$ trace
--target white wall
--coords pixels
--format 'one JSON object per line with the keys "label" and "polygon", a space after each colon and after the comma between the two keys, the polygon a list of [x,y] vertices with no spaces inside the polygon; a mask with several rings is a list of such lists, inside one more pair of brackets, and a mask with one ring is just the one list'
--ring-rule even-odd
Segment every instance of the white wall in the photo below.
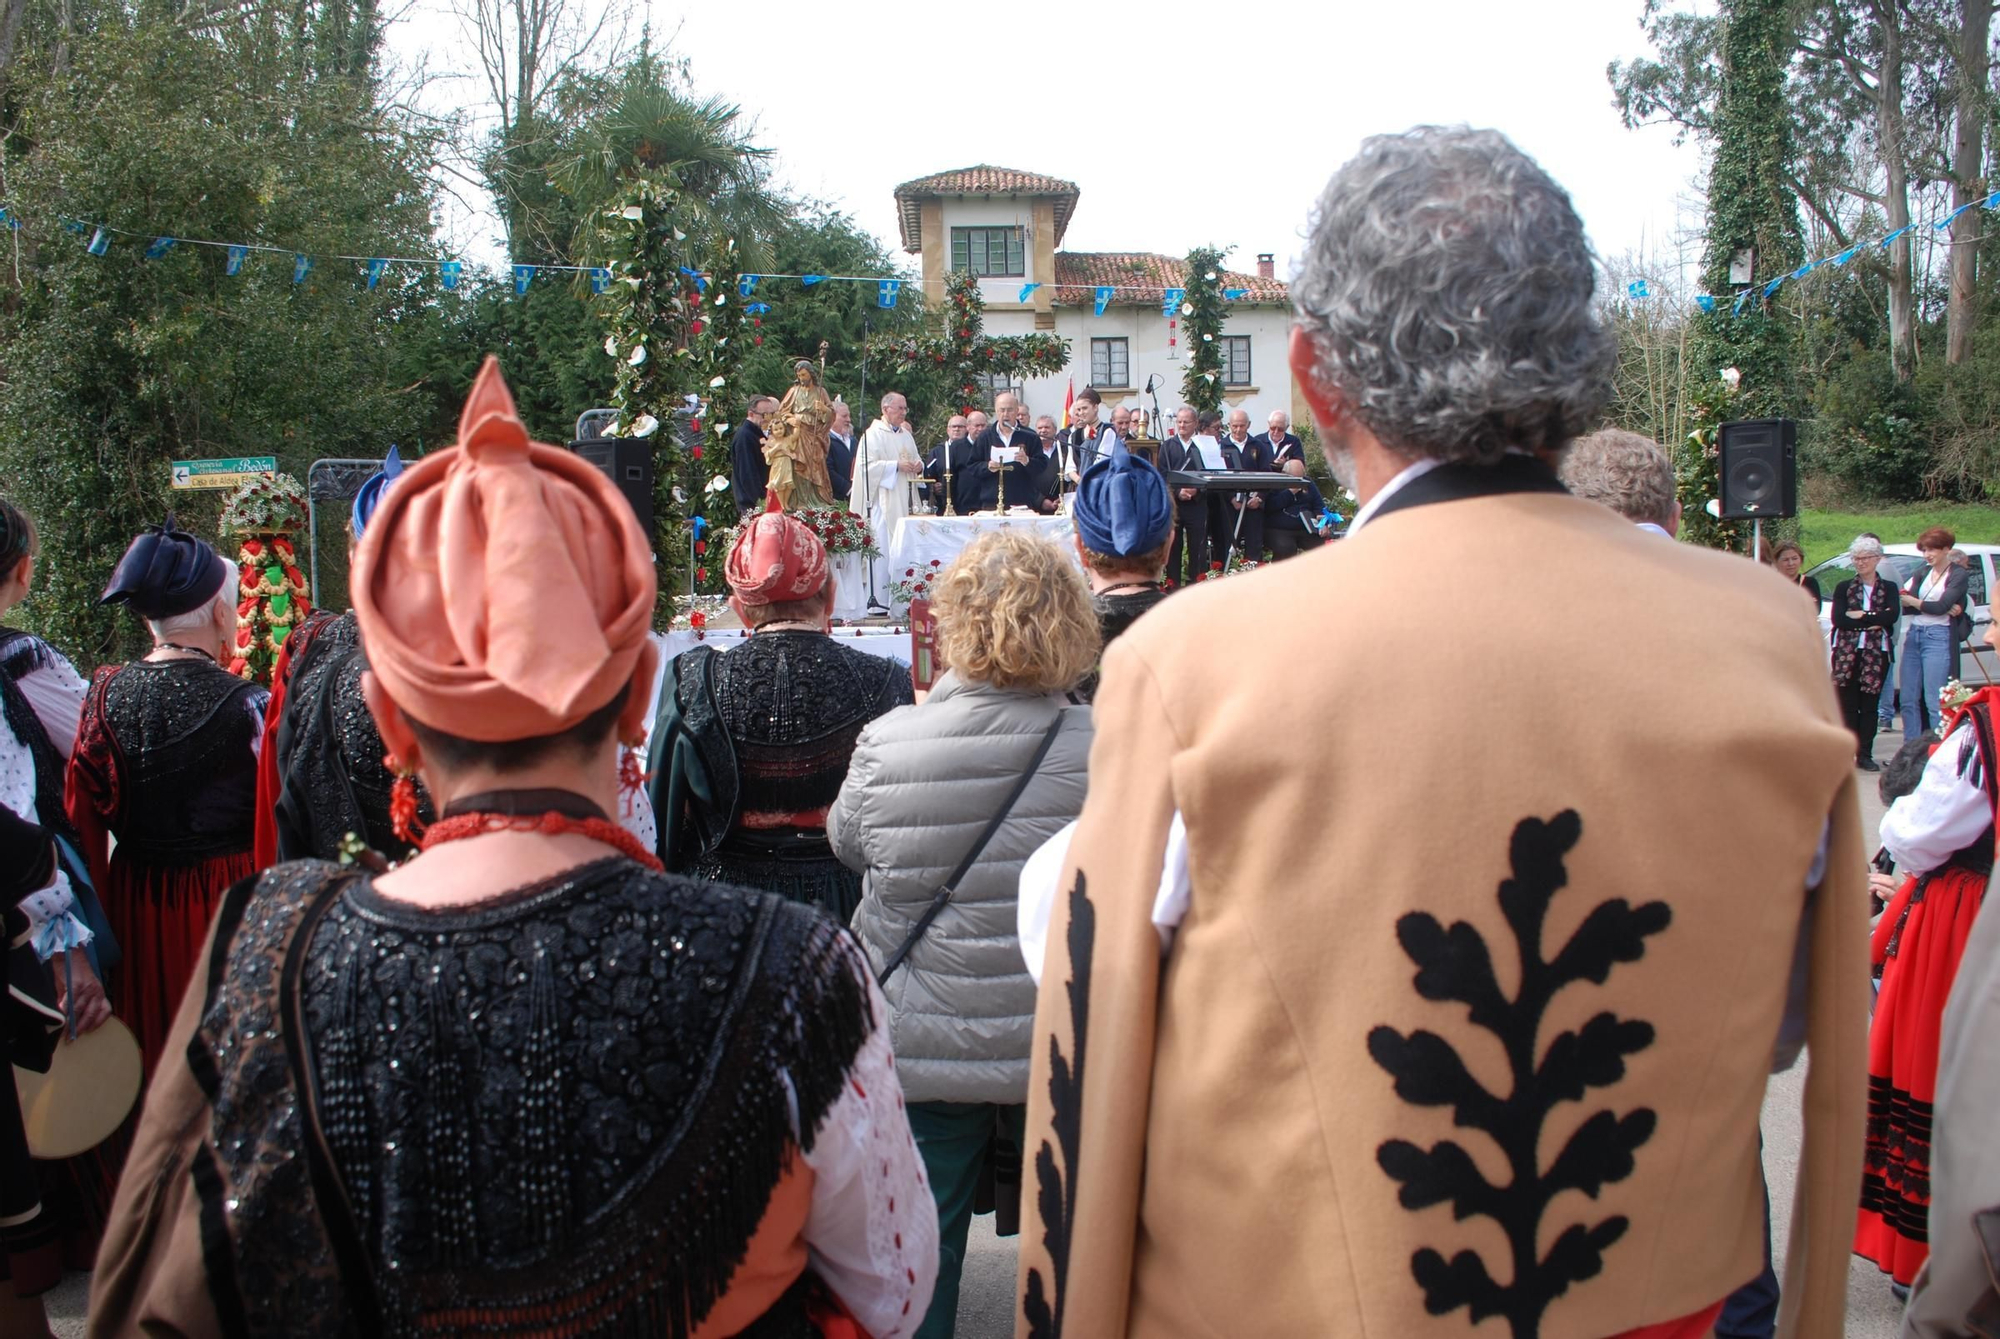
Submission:
{"label": "white wall", "polygon": [[[1099,318],[1087,307],[1058,307],[1056,333],[1070,342],[1070,363],[1064,372],[1027,382],[1024,396],[1031,416],[1048,413],[1060,420],[1067,385],[1079,391],[1091,383],[1091,338],[1127,338],[1132,390],[1122,395],[1105,394],[1105,412],[1120,403],[1151,412],[1155,396],[1141,394],[1149,375],[1158,375],[1157,402],[1171,432],[1171,415],[1182,402],[1182,380],[1185,370],[1185,343],[1172,350],[1178,357],[1169,358],[1167,319],[1154,307],[1112,306]],[[1252,386],[1223,389],[1223,413],[1241,407],[1249,413],[1253,432],[1263,432],[1271,410],[1292,411],[1292,380],[1286,355],[1291,321],[1288,309],[1231,305],[1227,312],[1222,334],[1251,336]],[[1033,333],[1032,312],[988,311],[984,333],[997,336]]]}

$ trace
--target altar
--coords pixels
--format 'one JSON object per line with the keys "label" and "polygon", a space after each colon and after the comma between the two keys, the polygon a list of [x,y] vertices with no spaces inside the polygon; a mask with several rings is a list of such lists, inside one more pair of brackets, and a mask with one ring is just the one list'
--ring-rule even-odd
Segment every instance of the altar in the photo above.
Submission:
{"label": "altar", "polygon": [[935,559],[944,567],[978,536],[997,530],[1022,530],[1051,540],[1074,562],[1080,563],[1073,544],[1074,528],[1069,515],[1045,516],[1023,510],[1002,515],[990,513],[967,516],[911,515],[900,520],[884,555],[891,581],[904,581],[910,568],[923,573]]}

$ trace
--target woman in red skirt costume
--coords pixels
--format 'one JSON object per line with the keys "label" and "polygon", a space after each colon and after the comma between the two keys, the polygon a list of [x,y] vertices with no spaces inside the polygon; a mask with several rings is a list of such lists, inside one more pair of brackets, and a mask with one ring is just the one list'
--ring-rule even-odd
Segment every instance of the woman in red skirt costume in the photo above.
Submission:
{"label": "woman in red skirt costume", "polygon": [[1995,853],[1996,761],[1993,709],[2000,690],[1989,687],[1974,695],[1947,718],[1944,741],[1934,749],[1916,790],[1892,804],[1880,826],[1880,838],[1906,877],[1876,926],[1872,958],[1882,980],[1870,1031],[1868,1131],[1863,1188],[1854,1248],[1907,1288],[1927,1257],[1932,1105],[1936,1085],[1941,1019],[1970,932],[1982,905]]}
{"label": "woman in red skirt costume", "polygon": [[128,665],[99,669],[88,692],[68,773],[68,808],[124,961],[110,984],[113,1010],[134,1030],[151,1075],[224,891],[252,872],[256,756],[267,693],[220,666],[234,646],[236,569],[204,542],[173,527],[172,518],[135,538],[101,598],[127,604],[144,619],[156,645],[149,655]]}

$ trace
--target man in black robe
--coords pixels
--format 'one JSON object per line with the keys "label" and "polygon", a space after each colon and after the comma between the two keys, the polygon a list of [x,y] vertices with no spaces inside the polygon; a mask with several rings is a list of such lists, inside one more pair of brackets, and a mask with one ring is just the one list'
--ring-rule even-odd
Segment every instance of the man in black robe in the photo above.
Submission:
{"label": "man in black robe", "polygon": [[[1209,520],[1207,499],[1199,489],[1183,487],[1175,490],[1178,522],[1167,564],[1166,577],[1168,581],[1190,584],[1209,570]],[[1198,424],[1196,411],[1184,405],[1175,415],[1175,432],[1160,445],[1159,467],[1163,472],[1211,470],[1222,463],[1205,461],[1199,448],[1194,442]]]}

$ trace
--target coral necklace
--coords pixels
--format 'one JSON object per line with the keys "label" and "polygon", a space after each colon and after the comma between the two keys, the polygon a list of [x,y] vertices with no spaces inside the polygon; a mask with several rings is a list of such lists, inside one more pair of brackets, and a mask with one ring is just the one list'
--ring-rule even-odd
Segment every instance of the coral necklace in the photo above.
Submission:
{"label": "coral necklace", "polygon": [[439,819],[423,831],[419,848],[426,851],[442,843],[500,831],[536,832],[551,836],[572,832],[610,846],[633,860],[655,870],[664,869],[661,860],[624,827],[610,820],[598,806],[576,793],[555,789],[486,792],[464,797],[450,804]]}

